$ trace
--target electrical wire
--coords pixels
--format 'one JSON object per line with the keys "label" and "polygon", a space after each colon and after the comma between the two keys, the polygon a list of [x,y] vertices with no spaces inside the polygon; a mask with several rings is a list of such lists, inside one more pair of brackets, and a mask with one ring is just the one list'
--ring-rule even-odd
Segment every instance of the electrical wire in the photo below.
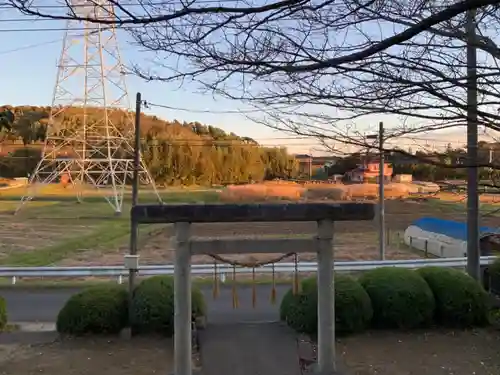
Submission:
{"label": "electrical wire", "polygon": [[[84,31],[89,28],[76,28],[58,27],[56,28],[32,28],[26,29],[22,28],[10,29],[0,29],[0,33],[17,32],[52,32],[72,30]],[[26,18],[22,18],[0,19],[0,22],[31,22],[29,23],[44,21],[62,22],[63,21],[67,22],[68,20],[46,18],[42,18],[39,16],[31,16],[27,15]],[[198,5],[209,4],[214,4],[237,3],[242,1],[240,0],[196,0],[194,4]],[[154,6],[165,5],[178,6],[184,9],[186,5],[181,2],[154,2],[146,5],[149,6]],[[42,5],[34,7],[32,9],[68,9],[69,7],[65,5]],[[125,27],[121,27],[115,24],[115,28],[128,30],[142,28],[145,26],[139,24],[137,25],[129,25]],[[0,10],[7,9],[18,11],[18,9],[10,5],[4,4],[0,6]],[[138,6],[145,7],[145,5],[140,3],[131,3],[127,4],[120,4],[125,7],[132,6]],[[88,7],[88,5],[82,4],[74,4],[71,8]],[[210,27],[219,25],[214,22],[213,24],[209,23],[203,25]],[[176,26],[181,26],[192,27],[192,25],[186,24],[176,24]],[[136,17],[141,17],[146,15],[139,15]]]}
{"label": "electrical wire", "polygon": [[[67,28],[62,27],[60,28],[34,28],[24,29],[20,28],[14,29],[0,29],[0,33],[8,33],[15,32],[13,33],[28,32],[52,32],[73,31],[82,31],[91,30],[88,28],[83,27]],[[120,27],[116,27],[116,29],[120,29]],[[90,29],[94,31],[94,28]],[[101,28],[104,30],[107,28]],[[127,28],[131,28],[133,27],[129,27]]]}
{"label": "electrical wire", "polygon": [[[242,110],[200,110],[189,108],[184,108],[171,106],[152,103],[145,101],[143,103],[146,108],[153,107],[161,108],[178,111],[194,113],[220,114],[235,114],[256,113],[262,113],[264,109]],[[275,109],[282,110],[286,107],[282,107],[280,108],[272,108]],[[288,105],[286,108],[290,108]]]}
{"label": "electrical wire", "polygon": [[[145,5],[140,3],[135,2],[127,3],[121,3],[120,5],[125,7],[134,6],[141,6],[139,7],[152,6],[171,5],[186,6],[181,2],[162,1],[158,2],[151,2]],[[196,0],[194,4],[213,4],[234,3],[241,2],[241,0]],[[40,5],[33,8],[37,9],[65,9],[69,7],[66,5]],[[0,4],[0,9],[8,9],[17,10],[17,8],[11,5],[7,4]],[[74,8],[85,7],[90,7],[86,4],[75,4],[70,7]]]}
{"label": "electrical wire", "polygon": [[[270,141],[296,140],[305,140],[310,139],[310,137],[300,136],[291,136],[287,137],[269,137],[257,138],[247,137],[257,142]],[[2,147],[16,147],[20,145],[17,143],[1,143]],[[193,140],[194,139],[186,138],[178,138],[172,140],[174,141],[185,142],[192,142]],[[228,140],[221,140],[209,139],[205,141],[222,142],[228,142]],[[234,141],[241,141],[241,139],[237,139]],[[194,142],[198,142],[198,139],[197,141]],[[243,138],[245,137],[240,137]]]}
{"label": "electrical wire", "polygon": [[0,51],[0,55],[4,55],[6,54],[13,53],[26,50],[35,48],[61,42],[63,40],[60,38],[58,39],[57,39],[41,43],[29,45],[8,50]]}
{"label": "electrical wire", "polygon": [[[116,30],[122,30],[127,31],[137,29],[141,29],[148,26],[146,25],[130,25],[126,26],[115,25],[111,26],[75,27],[65,27],[43,28],[26,28],[4,29],[0,29],[0,33],[21,32],[52,32],[75,31],[105,31],[113,28]],[[213,27],[217,26],[220,24],[215,22],[213,23],[206,23],[202,26]],[[176,27],[191,27],[194,25],[186,24],[175,24]],[[75,24],[77,23],[81,23],[81,21],[74,20]],[[62,20],[58,20],[56,21],[62,22]]]}
{"label": "electrical wire", "polygon": [[[256,113],[260,113],[264,111],[263,109],[245,110],[200,110],[191,108],[170,106],[162,104],[157,104],[144,101],[145,107],[155,107],[178,111],[194,113],[221,114],[233,114]],[[415,144],[415,146],[428,147],[433,147],[437,143],[444,145],[463,145],[465,141],[438,140],[421,137],[403,135],[398,137],[392,138],[386,142],[391,143],[395,142],[396,145],[400,144],[401,140],[411,142],[417,141],[434,143],[434,145],[430,144],[422,145]],[[293,105],[283,107],[273,107],[272,110],[294,109]],[[353,139],[363,140],[367,137],[361,136],[349,137]]]}

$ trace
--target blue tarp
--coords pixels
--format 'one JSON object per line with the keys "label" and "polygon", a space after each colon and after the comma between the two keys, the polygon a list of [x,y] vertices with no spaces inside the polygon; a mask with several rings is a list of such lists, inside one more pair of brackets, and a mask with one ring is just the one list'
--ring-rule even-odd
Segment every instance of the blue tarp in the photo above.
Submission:
{"label": "blue tarp", "polygon": [[[424,231],[440,234],[459,240],[463,241],[467,241],[467,226],[465,222],[460,222],[429,217],[425,217],[414,221],[411,225],[419,228]],[[495,233],[500,234],[500,228],[484,227],[480,227],[480,237],[489,234],[493,234]]]}

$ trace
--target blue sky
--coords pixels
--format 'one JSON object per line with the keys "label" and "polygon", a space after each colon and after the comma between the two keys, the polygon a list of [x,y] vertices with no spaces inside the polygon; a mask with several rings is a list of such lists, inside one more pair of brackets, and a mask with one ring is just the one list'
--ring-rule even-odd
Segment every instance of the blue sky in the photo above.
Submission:
{"label": "blue sky", "polygon": [[[40,20],[36,22],[14,21],[9,20],[27,18],[11,10],[0,9],[0,33],[2,41],[0,45],[0,70],[2,74],[3,90],[0,91],[0,103],[16,105],[28,104],[37,105],[51,105],[57,70],[56,65],[61,53],[63,35],[63,31],[21,31],[19,30],[44,28],[51,29],[64,28],[65,22]],[[178,85],[166,83],[148,83],[136,77],[128,76],[127,84],[131,102],[135,101],[135,93],[140,90],[144,100],[154,103],[183,108],[190,108],[203,111],[232,111],[240,109],[246,110],[251,109],[238,103],[220,98],[215,101],[211,95],[196,94],[193,87],[178,88]],[[260,124],[253,123],[243,115],[234,114],[191,113],[166,109],[152,108],[144,111],[166,119],[177,119],[183,121],[196,121],[217,126],[240,135],[252,137],[260,140],[264,143],[283,143],[288,136]],[[120,50],[125,64],[140,62],[143,57],[136,48],[128,43],[129,37],[124,33],[119,33]],[[307,149],[315,145],[314,140],[290,140],[291,143],[300,143],[300,147]]]}
{"label": "blue sky", "polygon": [[[38,20],[26,22],[26,17],[14,11],[0,8],[0,33],[2,40],[0,47],[0,69],[2,73],[3,90],[0,91],[0,104],[20,105],[24,104],[39,105],[51,105],[57,70],[56,65],[61,53],[63,33],[61,30],[49,31],[21,31],[29,29],[60,29],[65,27],[65,22],[50,20]],[[273,145],[286,145],[294,152],[314,152],[318,147],[313,139],[298,140],[289,135],[275,131],[263,125],[255,123],[240,114],[225,114],[193,113],[164,109],[152,108],[144,111],[168,120],[195,121],[220,127],[229,132],[233,132],[241,136],[251,137],[264,144]],[[136,77],[128,76],[127,81],[131,103],[133,103],[137,91],[141,91],[144,101],[176,107],[205,111],[231,111],[252,109],[236,102],[219,98],[215,101],[211,95],[197,94],[195,86],[187,86],[180,88],[176,84],[162,83],[148,83]],[[136,47],[129,44],[130,37],[123,32],[118,33],[122,58],[125,64],[140,63],[145,56],[138,52]],[[390,127],[391,117],[383,119]],[[370,123],[377,124],[379,120],[375,118]]]}

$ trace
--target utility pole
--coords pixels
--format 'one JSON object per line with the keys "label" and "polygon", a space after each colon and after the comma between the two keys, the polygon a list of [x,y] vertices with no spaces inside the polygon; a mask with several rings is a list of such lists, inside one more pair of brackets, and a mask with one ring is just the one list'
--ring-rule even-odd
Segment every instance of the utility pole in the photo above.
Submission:
{"label": "utility pole", "polygon": [[475,45],[476,35],[476,9],[471,9],[466,13],[467,55],[467,271],[470,276],[477,280],[481,280],[480,267],[479,215],[478,174],[477,162],[478,164],[478,131],[477,112],[478,108],[477,89],[477,49]]}
{"label": "utility pole", "polygon": [[370,135],[366,138],[371,139],[378,139],[379,163],[379,175],[378,179],[379,195],[378,219],[379,241],[379,252],[381,260],[385,260],[385,244],[386,240],[385,235],[385,196],[384,192],[385,178],[384,139],[384,129],[383,122],[379,122],[379,130],[377,135]]}
{"label": "utility pole", "polygon": [[385,198],[384,191],[385,177],[385,173],[384,146],[384,129],[383,122],[379,122],[379,132],[378,136],[379,146],[379,247],[380,259],[385,261]]}
{"label": "utility pole", "polygon": [[[134,137],[134,155],[133,166],[132,189],[132,208],[138,204],[139,182],[139,175],[141,167],[141,156],[140,143],[141,139],[140,130],[140,120],[142,99],[141,98],[141,93],[138,92],[136,96],[135,128]],[[131,220],[130,250],[129,248],[130,257],[134,258],[138,261],[137,249],[138,233],[138,224],[135,220]],[[135,281],[137,269],[129,268],[129,279],[128,277],[129,285],[129,316],[132,316],[133,301],[132,300],[133,292],[135,285]]]}
{"label": "utility pole", "polygon": [[310,182],[312,179],[312,167],[313,157],[311,152],[310,151],[309,158],[308,171],[309,177]]}

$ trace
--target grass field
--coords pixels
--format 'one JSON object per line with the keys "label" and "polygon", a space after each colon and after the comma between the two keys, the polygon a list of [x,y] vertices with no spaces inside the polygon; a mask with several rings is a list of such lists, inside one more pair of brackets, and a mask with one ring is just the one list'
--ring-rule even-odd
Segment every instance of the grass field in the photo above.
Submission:
{"label": "grass field", "polygon": [[[130,195],[126,194],[122,216],[116,216],[110,206],[100,197],[86,195],[84,203],[77,203],[71,191],[55,186],[39,199],[26,204],[16,216],[12,213],[18,205],[20,197],[18,189],[0,191],[0,235],[2,239],[0,246],[0,264],[13,266],[82,265],[123,265],[123,255],[128,252]],[[386,255],[390,259],[414,258],[422,255],[411,251],[403,245],[399,236],[413,220],[425,216],[433,216],[457,220],[465,218],[464,200],[445,197],[426,201],[390,200],[386,201],[386,223],[389,241]],[[315,223],[281,222],[271,223],[194,224],[194,235],[206,237],[242,236],[248,237],[285,235],[290,236],[300,236],[316,232]],[[373,259],[378,258],[376,221],[363,222],[341,222],[336,224],[335,257],[340,260]],[[163,264],[172,262],[173,254],[169,239],[172,234],[172,225],[145,225],[140,228],[139,241],[141,264]],[[164,202],[213,202],[218,200],[218,194],[216,190],[173,189],[160,192]],[[493,203],[482,204],[484,212],[494,213],[484,218],[484,225],[498,226],[500,220],[495,210],[500,207]],[[140,203],[153,202],[157,199],[150,190],[141,194]],[[254,260],[256,256],[252,254],[230,256],[233,260],[248,261]],[[209,257],[199,256],[193,260],[199,263],[214,262]],[[274,255],[259,255],[260,260],[273,259]],[[315,258],[313,254],[300,256],[305,260]]]}

